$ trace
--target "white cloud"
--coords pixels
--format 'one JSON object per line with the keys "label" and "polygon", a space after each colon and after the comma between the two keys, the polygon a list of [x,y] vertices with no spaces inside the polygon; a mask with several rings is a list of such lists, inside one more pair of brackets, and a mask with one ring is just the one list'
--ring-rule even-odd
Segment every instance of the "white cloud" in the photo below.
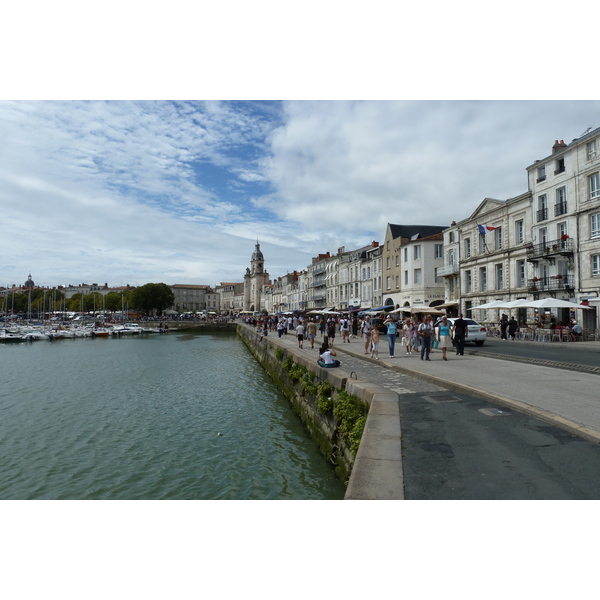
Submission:
{"label": "white cloud", "polygon": [[554,138],[569,142],[590,126],[598,126],[599,102],[267,102],[26,102],[0,102],[0,206],[3,216],[1,285],[22,282],[31,269],[34,279],[53,285],[67,281],[107,281],[111,284],[153,281],[214,283],[242,278],[258,237],[272,276],[305,268],[316,253],[356,248],[383,238],[387,222],[443,225],[468,216],[486,196],[506,199],[527,190],[525,167],[550,153]]}

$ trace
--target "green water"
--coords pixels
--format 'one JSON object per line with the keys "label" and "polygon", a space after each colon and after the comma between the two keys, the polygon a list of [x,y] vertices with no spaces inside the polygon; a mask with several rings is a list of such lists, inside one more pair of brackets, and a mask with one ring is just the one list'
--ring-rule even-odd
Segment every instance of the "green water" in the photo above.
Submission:
{"label": "green water", "polygon": [[0,345],[0,499],[342,499],[345,489],[308,436],[290,406],[234,333],[174,334],[101,339],[94,338]]}

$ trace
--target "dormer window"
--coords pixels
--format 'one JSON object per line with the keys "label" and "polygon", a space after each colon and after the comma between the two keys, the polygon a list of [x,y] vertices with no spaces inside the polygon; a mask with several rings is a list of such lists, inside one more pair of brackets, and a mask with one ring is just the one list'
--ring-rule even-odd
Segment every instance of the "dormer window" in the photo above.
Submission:
{"label": "dormer window", "polygon": [[565,161],[564,157],[556,160],[556,169],[554,173],[556,175],[557,175],[565,171]]}

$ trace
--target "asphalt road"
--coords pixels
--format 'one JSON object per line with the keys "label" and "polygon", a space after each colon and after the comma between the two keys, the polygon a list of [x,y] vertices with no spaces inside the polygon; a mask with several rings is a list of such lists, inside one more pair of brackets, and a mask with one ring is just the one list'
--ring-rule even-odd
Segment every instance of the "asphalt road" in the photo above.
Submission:
{"label": "asphalt road", "polygon": [[[600,446],[557,427],[515,411],[504,409],[477,396],[454,392],[344,351],[341,357],[344,368],[354,372],[359,378],[375,382],[398,393],[401,416],[405,499],[600,499]],[[488,348],[498,353],[521,352],[529,359],[534,355],[546,360],[562,359],[565,354],[576,362],[599,355],[597,343],[582,353],[584,344],[576,344],[579,355],[569,354],[569,349],[532,347],[546,344],[492,340]],[[469,348],[465,353],[489,350],[485,346]]]}
{"label": "asphalt road", "polygon": [[465,347],[465,352],[475,355],[493,354],[514,357],[520,357],[528,359],[535,358],[542,360],[548,360],[573,364],[596,367],[600,366],[600,345],[596,342],[555,342],[503,341],[498,338],[488,338],[483,346],[479,347],[468,343]]}

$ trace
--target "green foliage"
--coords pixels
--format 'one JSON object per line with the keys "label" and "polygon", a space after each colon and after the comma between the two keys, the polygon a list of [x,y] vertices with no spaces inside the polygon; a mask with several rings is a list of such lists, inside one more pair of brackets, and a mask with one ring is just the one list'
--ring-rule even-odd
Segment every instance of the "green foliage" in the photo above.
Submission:
{"label": "green foliage", "polygon": [[175,299],[172,290],[164,283],[148,283],[133,290],[130,299],[130,308],[140,309],[148,313],[155,309],[159,315],[164,310],[173,305]]}
{"label": "green foliage", "polygon": [[350,449],[353,455],[356,455],[364,429],[366,422],[367,416],[363,416],[357,419],[352,429],[348,435],[348,440],[350,443]]}
{"label": "green foliage", "polygon": [[314,384],[315,374],[307,370],[305,374],[302,377],[300,382],[304,393],[311,395],[315,395],[317,391],[317,386]]}
{"label": "green foliage", "polygon": [[294,364],[293,368],[289,370],[289,375],[291,382],[295,383],[301,379],[308,371],[306,367],[298,364]]}
{"label": "green foliage", "polygon": [[282,369],[286,372],[289,373],[289,371],[293,368],[294,362],[292,358],[288,356],[284,361],[282,365]]}
{"label": "green foliage", "polygon": [[333,401],[333,413],[339,423],[339,429],[341,434],[347,442],[353,454],[356,454],[364,428],[368,411],[368,406],[361,401],[358,397],[343,390],[339,390]]}
{"label": "green foliage", "polygon": [[324,414],[330,414],[333,408],[333,401],[332,396],[334,389],[327,381],[318,386],[317,391],[317,406],[320,412]]}
{"label": "green foliage", "polygon": [[282,361],[284,356],[284,352],[283,349],[279,348],[277,348],[275,352],[275,356],[277,360]]}

